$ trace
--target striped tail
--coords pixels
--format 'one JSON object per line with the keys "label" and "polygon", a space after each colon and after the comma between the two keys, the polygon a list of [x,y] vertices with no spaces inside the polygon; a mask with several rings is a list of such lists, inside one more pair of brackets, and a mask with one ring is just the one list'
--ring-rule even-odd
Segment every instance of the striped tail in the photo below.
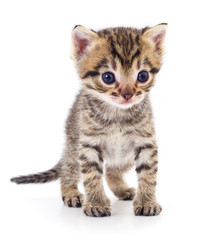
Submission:
{"label": "striped tail", "polygon": [[57,164],[54,168],[50,169],[50,170],[35,174],[32,174],[24,176],[15,177],[10,179],[11,182],[14,182],[18,184],[22,184],[37,183],[44,183],[57,180],[60,176],[60,171],[58,166]]}

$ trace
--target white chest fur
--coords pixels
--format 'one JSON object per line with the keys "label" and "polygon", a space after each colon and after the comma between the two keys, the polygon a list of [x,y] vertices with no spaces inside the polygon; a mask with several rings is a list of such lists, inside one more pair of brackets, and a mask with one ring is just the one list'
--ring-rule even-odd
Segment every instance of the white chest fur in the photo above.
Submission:
{"label": "white chest fur", "polygon": [[133,138],[132,139],[130,135],[123,135],[120,131],[116,131],[116,132],[108,134],[103,140],[103,158],[107,165],[113,167],[121,167],[125,165],[133,165],[133,163],[135,156],[134,150],[135,146],[135,142]]}

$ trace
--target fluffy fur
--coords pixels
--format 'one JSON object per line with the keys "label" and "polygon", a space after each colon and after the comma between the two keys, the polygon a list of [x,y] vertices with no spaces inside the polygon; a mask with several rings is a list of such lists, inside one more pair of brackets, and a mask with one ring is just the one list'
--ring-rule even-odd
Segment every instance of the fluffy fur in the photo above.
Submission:
{"label": "fluffy fur", "polygon": [[[76,26],[72,32],[72,41],[71,56],[74,61],[83,86],[71,110],[66,123],[66,145],[62,158],[54,168],[42,173],[14,178],[10,180],[17,183],[42,183],[60,178],[61,182],[62,199],[68,207],[79,207],[83,206],[83,210],[86,215],[99,217],[111,215],[111,209],[110,202],[104,191],[102,182],[103,168],[105,164],[105,177],[110,188],[117,197],[122,200],[133,200],[134,211],[135,215],[158,215],[162,207],[157,203],[155,194],[158,154],[149,95],[150,90],[154,84],[156,75],[159,71],[162,63],[163,45],[166,29],[166,24],[160,24],[152,28],[146,28],[139,30],[132,28],[125,28],[121,27],[105,29],[97,32],[89,30],[82,26]],[[124,173],[131,169],[135,165],[139,183],[137,192],[126,184],[123,178]],[[104,72],[110,72],[114,74],[116,81],[112,84],[107,84],[101,79]],[[137,81],[138,73],[143,70],[149,73],[148,81],[142,83]],[[85,197],[78,191],[78,183],[81,176],[83,180],[85,192]]]}

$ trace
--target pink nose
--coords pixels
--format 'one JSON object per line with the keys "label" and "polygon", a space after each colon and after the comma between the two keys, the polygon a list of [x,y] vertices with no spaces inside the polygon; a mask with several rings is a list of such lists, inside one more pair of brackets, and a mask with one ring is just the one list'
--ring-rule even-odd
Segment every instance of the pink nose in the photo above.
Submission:
{"label": "pink nose", "polygon": [[132,95],[130,94],[127,94],[123,95],[123,98],[127,101],[131,99],[132,97]]}

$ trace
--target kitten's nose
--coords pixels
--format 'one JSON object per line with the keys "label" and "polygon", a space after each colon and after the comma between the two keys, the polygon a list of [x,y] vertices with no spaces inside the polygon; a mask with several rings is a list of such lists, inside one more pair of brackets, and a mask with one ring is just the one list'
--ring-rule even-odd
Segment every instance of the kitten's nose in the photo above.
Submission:
{"label": "kitten's nose", "polygon": [[125,100],[127,101],[131,99],[133,95],[131,94],[125,94],[123,95],[122,95]]}

